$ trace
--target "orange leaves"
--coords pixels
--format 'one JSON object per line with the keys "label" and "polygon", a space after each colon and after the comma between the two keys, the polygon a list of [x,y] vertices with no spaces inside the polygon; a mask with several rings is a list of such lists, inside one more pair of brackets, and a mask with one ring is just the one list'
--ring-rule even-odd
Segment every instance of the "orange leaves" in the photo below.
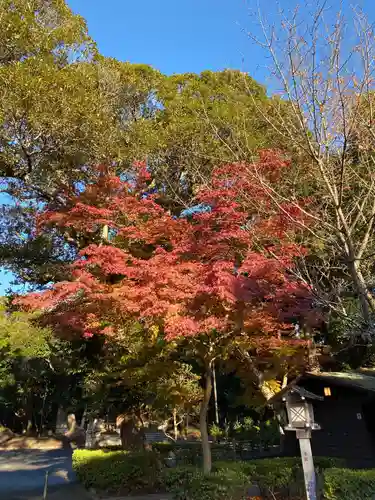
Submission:
{"label": "orange leaves", "polygon": [[[86,336],[100,333],[113,336],[126,318],[135,318],[150,326],[157,324],[162,326],[167,339],[205,334],[240,335],[250,337],[255,346],[280,346],[285,342],[284,333],[291,329],[291,322],[312,315],[311,292],[285,271],[293,266],[294,258],[305,250],[290,241],[287,232],[293,229],[293,217],[285,217],[285,213],[300,217],[293,206],[285,207],[278,212],[271,208],[265,188],[258,182],[254,172],[260,170],[271,181],[277,179],[283,169],[288,168],[288,161],[276,152],[264,151],[259,154],[259,161],[253,165],[235,164],[222,166],[213,172],[211,185],[200,190],[196,202],[206,208],[187,219],[173,217],[156,203],[154,195],[147,192],[150,176],[144,163],[140,163],[126,182],[109,175],[103,167],[99,173],[97,183],[88,185],[85,190],[72,198],[62,210],[42,213],[41,220],[64,230],[71,227],[89,232],[106,224],[111,230],[109,238],[100,245],[90,244],[82,250],[72,268],[72,281],[59,283],[43,294],[25,297],[22,304],[41,309],[55,308],[47,313],[50,322],[73,329]],[[258,243],[264,240],[272,241],[266,249]],[[251,198],[251,203],[242,203],[244,193]],[[257,216],[250,212],[248,207],[257,208]]]}

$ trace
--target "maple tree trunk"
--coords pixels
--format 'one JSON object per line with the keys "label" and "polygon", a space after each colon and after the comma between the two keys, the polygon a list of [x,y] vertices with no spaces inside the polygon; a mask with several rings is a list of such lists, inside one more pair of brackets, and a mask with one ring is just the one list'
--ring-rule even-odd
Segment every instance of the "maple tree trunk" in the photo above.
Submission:
{"label": "maple tree trunk", "polygon": [[107,241],[108,239],[109,229],[107,224],[103,226],[102,231],[102,239],[103,241]]}
{"label": "maple tree trunk", "polygon": [[213,386],[214,394],[215,414],[215,421],[218,426],[219,424],[219,412],[217,394],[216,374],[216,371],[214,363],[213,364],[212,370],[213,374]]}
{"label": "maple tree trunk", "polygon": [[212,392],[212,379],[211,366],[209,365],[206,370],[204,377],[205,384],[204,389],[204,395],[200,410],[200,427],[202,444],[203,462],[203,470],[204,474],[208,474],[211,472],[212,464],[211,450],[209,440],[208,434],[207,417],[209,405],[210,400]]}

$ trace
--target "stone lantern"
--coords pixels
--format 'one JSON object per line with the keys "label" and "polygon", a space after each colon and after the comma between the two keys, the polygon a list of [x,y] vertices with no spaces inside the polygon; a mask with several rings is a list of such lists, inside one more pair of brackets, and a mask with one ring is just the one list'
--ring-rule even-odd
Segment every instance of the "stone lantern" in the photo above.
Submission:
{"label": "stone lantern", "polygon": [[314,419],[313,405],[307,400],[323,400],[324,398],[297,386],[293,386],[284,393],[282,400],[285,402],[288,418],[288,423],[284,428],[285,431],[295,431],[299,443],[305,482],[306,494],[307,500],[316,500],[316,480],[310,440],[312,431],[321,429]]}

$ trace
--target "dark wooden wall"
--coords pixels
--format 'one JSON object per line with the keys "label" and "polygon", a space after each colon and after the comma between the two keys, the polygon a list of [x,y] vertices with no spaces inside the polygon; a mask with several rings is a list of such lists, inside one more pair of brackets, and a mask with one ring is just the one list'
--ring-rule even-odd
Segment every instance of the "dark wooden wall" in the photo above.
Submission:
{"label": "dark wooden wall", "polygon": [[[369,414],[367,408],[365,416],[364,408],[372,407],[368,403],[372,395],[364,391],[358,391],[348,387],[337,386],[330,383],[311,379],[307,379],[298,384],[306,389],[319,395],[324,395],[324,387],[331,387],[331,396],[325,397],[324,401],[313,401],[315,420],[321,426],[321,430],[313,431],[312,442],[313,455],[344,458],[350,467],[375,467],[375,432],[370,432],[367,423],[375,418],[375,414]],[[287,432],[284,449],[286,455],[299,455],[298,443],[294,432]]]}

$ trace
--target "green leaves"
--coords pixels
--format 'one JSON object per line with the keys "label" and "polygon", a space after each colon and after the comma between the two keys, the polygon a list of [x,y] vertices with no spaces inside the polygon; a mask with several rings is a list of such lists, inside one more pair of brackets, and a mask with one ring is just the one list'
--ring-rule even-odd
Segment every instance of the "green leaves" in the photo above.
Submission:
{"label": "green leaves", "polygon": [[67,61],[69,57],[73,60],[82,57],[86,58],[95,53],[95,45],[88,36],[85,21],[79,16],[73,15],[64,0],[54,0],[47,2],[40,0],[31,0],[27,2],[20,0],[2,0],[0,10],[0,21],[2,28],[0,36],[0,64],[11,64],[32,57],[43,57],[47,55],[52,55],[61,64]]}
{"label": "green leaves", "polygon": [[29,314],[21,312],[7,313],[4,303],[0,307],[0,349],[7,350],[11,357],[24,357],[28,358],[37,357],[48,357],[50,353],[48,342],[51,338],[51,333],[48,329],[44,329],[33,325],[30,321],[31,317]]}
{"label": "green leaves", "polygon": [[264,88],[247,75],[239,71],[226,70],[219,72],[205,71],[199,75],[193,74],[174,75],[162,80],[156,91],[157,100],[161,103],[160,111],[156,114],[151,133],[147,134],[149,163],[154,171],[159,183],[168,185],[164,203],[176,211],[190,201],[199,186],[205,183],[214,166],[226,161],[249,160],[256,149],[270,144],[265,125],[258,110],[267,100]]}
{"label": "green leaves", "polygon": [[120,493],[141,492],[148,493],[153,493],[161,487],[160,466],[158,456],[154,453],[150,452],[133,454],[129,454],[125,451],[111,452],[99,450],[95,451],[89,450],[75,450],[73,457],[73,469],[82,483],[88,488],[92,487],[96,489]]}
{"label": "green leaves", "polygon": [[369,470],[357,470],[333,468],[326,471],[324,475],[324,492],[326,500],[338,500],[344,498],[348,500],[364,500],[373,498],[375,485],[375,472],[373,469]]}

